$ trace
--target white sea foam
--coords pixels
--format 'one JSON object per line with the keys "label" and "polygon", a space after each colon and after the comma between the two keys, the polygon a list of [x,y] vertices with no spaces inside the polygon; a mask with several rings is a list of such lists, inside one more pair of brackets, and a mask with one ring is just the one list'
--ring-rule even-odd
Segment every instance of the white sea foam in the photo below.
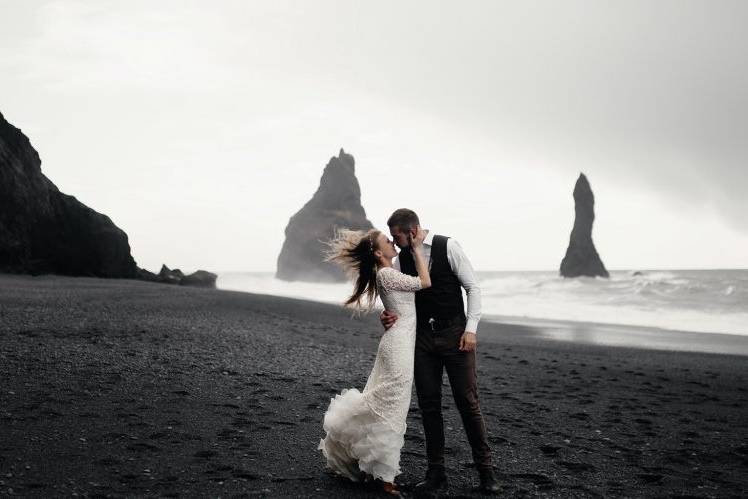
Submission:
{"label": "white sea foam", "polygon": [[288,282],[277,279],[270,273],[220,273],[216,284],[219,289],[265,294],[330,303],[342,304],[352,292],[352,285],[346,284],[315,283],[299,282]]}
{"label": "white sea foam", "polygon": [[[673,330],[748,335],[748,270],[707,270],[703,271],[673,271],[613,272],[610,279],[592,278],[563,279],[554,272],[478,272],[481,281],[484,317],[506,316],[652,327]],[[269,273],[227,273],[219,275],[218,288],[299,298],[331,303],[342,303],[352,291],[352,284],[291,283],[277,280]]]}

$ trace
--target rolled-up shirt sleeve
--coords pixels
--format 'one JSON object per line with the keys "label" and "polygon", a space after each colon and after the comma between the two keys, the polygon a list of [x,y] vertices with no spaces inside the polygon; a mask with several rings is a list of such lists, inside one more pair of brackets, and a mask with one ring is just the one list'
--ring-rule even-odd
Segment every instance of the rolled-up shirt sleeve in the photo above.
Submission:
{"label": "rolled-up shirt sleeve", "polygon": [[467,302],[467,314],[466,331],[477,333],[477,327],[481,317],[481,290],[472,266],[460,245],[454,239],[450,238],[447,244],[447,253],[449,264],[466,292]]}

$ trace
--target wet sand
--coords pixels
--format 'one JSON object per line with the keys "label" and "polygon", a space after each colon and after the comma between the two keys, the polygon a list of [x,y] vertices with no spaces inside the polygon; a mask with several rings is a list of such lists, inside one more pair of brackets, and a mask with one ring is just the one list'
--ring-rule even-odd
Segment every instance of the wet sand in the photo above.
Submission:
{"label": "wet sand", "polygon": [[[322,435],[321,419],[331,396],[347,387],[364,387],[381,330],[374,316],[355,320],[337,306],[236,292],[184,288],[136,281],[51,277],[0,276],[0,496],[57,496],[276,497],[382,497],[377,492],[326,473],[317,444]],[[478,355],[480,394],[497,470],[507,497],[724,497],[745,495],[748,488],[748,358],[739,356],[601,346],[547,339],[535,327],[482,323]],[[449,496],[476,496],[477,477],[470,464],[470,452],[452,399],[444,397]],[[404,472],[399,478],[404,490],[423,476],[425,461],[422,432],[414,397],[401,464]]]}
{"label": "wet sand", "polygon": [[533,332],[546,338],[583,344],[617,346],[686,352],[697,352],[716,353],[748,356],[748,335],[692,332],[688,331],[668,330],[653,327],[568,321],[505,316],[483,317],[484,322],[497,322],[506,326],[515,325],[530,326]]}

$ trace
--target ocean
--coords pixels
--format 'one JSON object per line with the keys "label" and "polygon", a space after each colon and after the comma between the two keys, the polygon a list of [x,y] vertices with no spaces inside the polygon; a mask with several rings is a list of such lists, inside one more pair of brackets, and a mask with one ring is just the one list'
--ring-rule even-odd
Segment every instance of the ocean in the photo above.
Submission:
{"label": "ocean", "polygon": [[[482,312],[484,320],[524,322],[535,320],[593,323],[623,326],[633,326],[685,332],[706,333],[717,333],[748,336],[748,270],[671,270],[613,271],[610,278],[561,278],[556,271],[513,271],[477,272],[482,291]],[[325,284],[279,281],[270,273],[227,272],[218,275],[217,287],[222,289],[291,297],[330,303],[341,303],[351,292],[352,284]]]}

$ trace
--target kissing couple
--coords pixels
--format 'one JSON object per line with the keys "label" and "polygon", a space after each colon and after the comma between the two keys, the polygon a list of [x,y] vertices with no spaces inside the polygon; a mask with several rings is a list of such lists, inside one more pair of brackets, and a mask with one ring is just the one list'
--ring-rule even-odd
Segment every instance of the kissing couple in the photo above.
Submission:
{"label": "kissing couple", "polygon": [[[324,417],[323,427],[326,433],[319,445],[329,468],[353,481],[381,480],[384,492],[393,495],[401,495],[393,479],[401,472],[399,464],[414,379],[425,436],[428,463],[425,479],[414,486],[416,492],[432,493],[447,488],[444,454],[445,445],[441,398],[443,371],[447,372],[455,403],[460,413],[480,479],[480,490],[485,493],[498,493],[500,487],[494,473],[477,391],[476,358],[476,331],[480,316],[480,291],[471,265],[457,241],[421,228],[418,216],[410,209],[397,209],[387,221],[392,240],[378,230],[360,231],[340,230],[331,242],[327,260],[339,264],[355,281],[354,290],[345,305],[361,311],[371,311],[378,296],[386,309],[379,316],[385,331],[380,340],[375,361],[363,391],[354,388],[344,389],[332,399]],[[467,315],[463,304],[462,287],[467,291]],[[395,244],[401,249],[399,256]]]}

